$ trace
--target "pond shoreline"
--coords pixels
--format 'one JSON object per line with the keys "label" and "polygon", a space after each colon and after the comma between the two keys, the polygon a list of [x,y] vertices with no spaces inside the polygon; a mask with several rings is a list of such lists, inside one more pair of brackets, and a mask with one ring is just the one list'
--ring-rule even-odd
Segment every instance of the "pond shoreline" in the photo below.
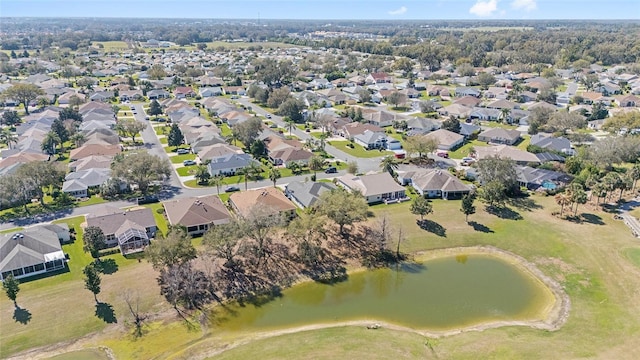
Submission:
{"label": "pond shoreline", "polygon": [[[495,256],[522,270],[544,285],[552,294],[555,300],[552,306],[548,309],[546,318],[542,320],[516,321],[494,321],[455,329],[438,331],[412,328],[373,319],[326,323],[319,323],[291,328],[252,333],[248,333],[245,339],[227,345],[222,348],[199,354],[193,359],[205,359],[258,340],[301,332],[340,327],[355,326],[382,328],[398,331],[410,332],[431,338],[441,338],[474,331],[480,332],[485,330],[509,326],[524,326],[540,330],[551,331],[557,331],[566,323],[571,309],[570,299],[560,284],[539,270],[535,264],[516,254],[493,246],[473,246],[467,247],[444,248],[414,253],[415,261],[421,262],[439,258],[460,255],[490,255]],[[349,272],[350,274],[367,270],[362,268]]]}

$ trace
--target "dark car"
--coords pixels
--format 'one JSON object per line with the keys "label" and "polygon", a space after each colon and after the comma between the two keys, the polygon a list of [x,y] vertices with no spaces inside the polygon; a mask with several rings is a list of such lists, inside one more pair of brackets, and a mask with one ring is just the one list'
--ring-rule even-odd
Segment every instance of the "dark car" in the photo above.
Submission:
{"label": "dark car", "polygon": [[335,167],[330,167],[325,170],[325,173],[329,174],[333,173],[337,173],[337,168]]}
{"label": "dark car", "polygon": [[235,186],[229,186],[225,188],[225,192],[235,192],[240,190],[239,187]]}
{"label": "dark car", "polygon": [[157,203],[159,200],[157,196],[153,195],[149,195],[147,196],[135,198],[138,205],[140,205],[152,203]]}

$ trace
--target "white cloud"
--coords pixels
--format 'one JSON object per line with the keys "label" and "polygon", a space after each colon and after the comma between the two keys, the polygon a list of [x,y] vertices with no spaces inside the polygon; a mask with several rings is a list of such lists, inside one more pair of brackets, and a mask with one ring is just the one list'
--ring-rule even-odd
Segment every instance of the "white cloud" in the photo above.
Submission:
{"label": "white cloud", "polygon": [[477,2],[469,9],[469,13],[473,14],[477,16],[484,17],[491,16],[497,9],[498,0],[491,0],[485,1],[481,0],[477,0]]}
{"label": "white cloud", "polygon": [[401,7],[395,10],[388,11],[388,14],[391,15],[401,15],[407,12],[408,9],[404,6],[401,6]]}
{"label": "white cloud", "polygon": [[511,3],[511,7],[515,9],[522,9],[526,11],[531,11],[536,9],[537,7],[536,0],[515,0]]}

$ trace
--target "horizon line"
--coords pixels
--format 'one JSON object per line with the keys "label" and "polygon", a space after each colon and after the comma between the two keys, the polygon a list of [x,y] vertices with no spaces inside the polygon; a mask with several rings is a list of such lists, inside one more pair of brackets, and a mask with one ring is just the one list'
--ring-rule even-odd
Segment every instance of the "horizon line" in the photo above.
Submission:
{"label": "horizon line", "polygon": [[167,20],[247,20],[268,21],[272,20],[277,21],[287,21],[291,20],[302,21],[373,21],[394,22],[417,21],[459,21],[480,22],[503,21],[531,22],[542,21],[627,21],[640,23],[640,19],[628,18],[551,18],[529,19],[502,18],[488,19],[454,18],[432,19],[421,19],[417,18],[413,19],[392,19],[376,18],[367,19],[329,18],[323,19],[301,18],[265,18],[261,17],[249,18],[209,18],[187,17],[130,17],[94,16],[4,16],[0,15],[0,19],[97,19],[144,19]]}

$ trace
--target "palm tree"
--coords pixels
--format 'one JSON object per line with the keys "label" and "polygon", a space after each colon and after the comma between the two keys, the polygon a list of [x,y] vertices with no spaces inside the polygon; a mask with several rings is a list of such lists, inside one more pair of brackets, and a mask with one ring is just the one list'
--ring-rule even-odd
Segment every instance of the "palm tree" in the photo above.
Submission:
{"label": "palm tree", "polygon": [[636,163],[631,169],[629,169],[628,173],[630,177],[633,182],[631,190],[634,191],[638,180],[640,180],[640,164]]}
{"label": "palm tree", "polygon": [[599,204],[599,200],[607,195],[606,186],[602,183],[598,182],[591,187],[592,191],[591,191],[596,197],[596,208]]}
{"label": "palm tree", "polygon": [[290,136],[292,133],[292,129],[295,125],[295,123],[291,118],[287,117],[285,117],[284,120],[287,125],[288,130]]}
{"label": "palm tree", "polygon": [[77,148],[81,146],[86,140],[86,139],[85,135],[81,132],[76,132],[71,138],[70,140],[73,141],[76,147]]}
{"label": "palm tree", "polygon": [[278,168],[275,167],[271,167],[269,170],[269,177],[272,182],[273,182],[273,186],[276,187],[276,184],[277,180],[281,178],[282,176]]}
{"label": "palm tree", "polygon": [[398,167],[398,163],[393,155],[388,155],[384,157],[383,157],[379,165],[381,170],[387,172],[391,175],[393,176],[395,175],[395,171]]}
{"label": "palm tree", "polygon": [[215,175],[209,179],[209,184],[213,186],[216,186],[218,196],[220,193],[220,186],[224,183],[223,178],[223,177],[219,175]]}
{"label": "palm tree", "polygon": [[562,218],[564,208],[565,206],[570,204],[571,203],[570,196],[566,193],[560,193],[555,196],[555,200],[557,204],[561,206],[560,218],[561,216]]}
{"label": "palm tree", "polygon": [[211,176],[206,165],[198,165],[196,168],[194,176],[198,181],[198,184],[207,184]]}
{"label": "palm tree", "polygon": [[511,109],[507,108],[502,108],[500,112],[500,122],[505,122],[510,123],[510,121],[508,121],[510,113],[511,113]]}
{"label": "palm tree", "polygon": [[611,172],[604,176],[602,180],[602,185],[603,183],[606,193],[607,193],[605,202],[609,202],[610,198],[610,196],[614,190],[618,188],[618,184],[620,181],[619,175],[617,173]]}
{"label": "palm tree", "polygon": [[55,132],[51,131],[49,131],[45,136],[42,142],[42,149],[52,155],[55,155],[55,151],[56,145],[60,144],[61,142],[60,138]]}
{"label": "palm tree", "polygon": [[319,156],[313,156],[309,159],[308,168],[314,172],[314,177],[313,175],[314,181],[316,178],[316,172],[320,170],[324,167],[325,163],[325,159]]}
{"label": "palm tree", "polygon": [[11,144],[16,144],[18,140],[17,134],[13,132],[8,128],[4,128],[0,133],[0,143],[6,144],[10,150],[12,148]]}

